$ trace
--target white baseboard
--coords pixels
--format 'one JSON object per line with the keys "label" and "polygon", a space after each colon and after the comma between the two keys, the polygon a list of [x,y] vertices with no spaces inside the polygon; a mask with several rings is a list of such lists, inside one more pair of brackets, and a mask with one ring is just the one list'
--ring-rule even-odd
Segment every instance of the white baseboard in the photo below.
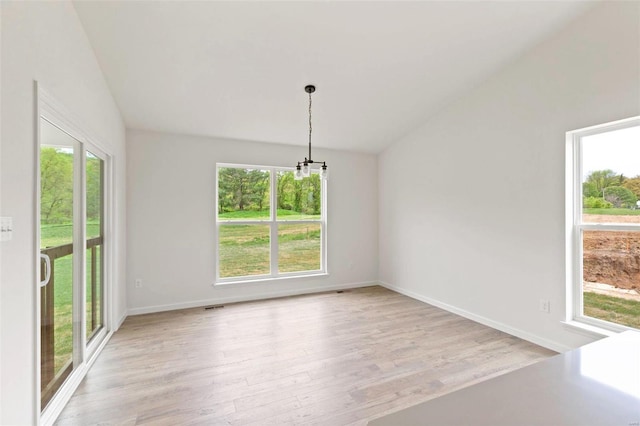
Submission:
{"label": "white baseboard", "polygon": [[538,345],[552,350],[558,352],[565,352],[572,349],[572,348],[554,341],[552,341],[494,320],[484,317],[437,300],[415,293],[385,282],[379,281],[379,285],[412,298],[437,307],[487,326],[528,341]]}
{"label": "white baseboard", "polygon": [[177,303],[136,308],[132,308],[128,310],[128,315],[136,315],[199,307],[229,303],[234,303],[258,300],[270,299],[298,295],[350,289],[378,285],[378,281],[370,281],[366,282],[351,283],[299,289],[275,291],[267,291],[255,294],[208,299]]}

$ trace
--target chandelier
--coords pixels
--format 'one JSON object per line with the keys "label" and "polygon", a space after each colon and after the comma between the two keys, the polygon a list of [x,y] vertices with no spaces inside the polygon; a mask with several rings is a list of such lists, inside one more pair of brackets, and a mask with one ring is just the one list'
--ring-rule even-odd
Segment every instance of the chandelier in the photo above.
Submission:
{"label": "chandelier", "polygon": [[312,101],[311,94],[315,92],[316,89],[314,85],[308,85],[305,87],[305,91],[309,96],[309,143],[308,141],[309,149],[309,156],[304,158],[304,161],[298,161],[294,178],[299,181],[305,177],[309,177],[311,173],[312,164],[322,164],[320,174],[322,178],[327,178],[327,166],[325,161],[316,161],[312,160],[311,153],[312,122]]}

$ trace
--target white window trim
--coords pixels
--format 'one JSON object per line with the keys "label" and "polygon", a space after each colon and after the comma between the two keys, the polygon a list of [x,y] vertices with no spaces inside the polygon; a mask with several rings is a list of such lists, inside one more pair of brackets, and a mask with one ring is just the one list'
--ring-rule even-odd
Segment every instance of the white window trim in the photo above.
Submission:
{"label": "white window trim", "polygon": [[565,324],[572,328],[604,336],[623,331],[636,329],[583,315],[582,261],[583,257],[582,231],[587,230],[620,231],[635,231],[640,232],[640,225],[610,223],[604,224],[582,224],[582,156],[581,141],[584,137],[636,126],[640,126],[640,116],[617,121],[567,132],[566,137],[566,203],[565,207],[566,217],[565,225],[566,233],[566,315]]}
{"label": "white window trim", "polygon": [[[294,167],[266,166],[242,164],[216,163],[215,194],[215,217],[216,221],[215,244],[216,275],[214,285],[220,285],[265,282],[295,278],[315,277],[328,275],[327,260],[327,188],[326,179],[321,179],[321,219],[305,219],[297,220],[277,219],[277,171],[289,171],[296,172]],[[267,170],[271,172],[270,187],[270,218],[243,221],[237,220],[218,220],[219,203],[218,184],[219,168],[238,168],[262,170]],[[220,226],[226,224],[242,225],[251,224],[262,224],[270,226],[270,258],[271,266],[269,274],[220,278],[219,233]],[[282,223],[319,223],[321,230],[321,249],[320,270],[281,273],[277,271],[278,253],[278,225]]]}

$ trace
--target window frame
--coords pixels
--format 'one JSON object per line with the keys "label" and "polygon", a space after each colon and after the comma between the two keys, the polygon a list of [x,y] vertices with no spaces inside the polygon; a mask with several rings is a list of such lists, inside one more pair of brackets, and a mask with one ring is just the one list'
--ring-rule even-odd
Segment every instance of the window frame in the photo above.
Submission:
{"label": "window frame", "polygon": [[606,231],[610,232],[621,231],[640,232],[640,224],[616,223],[583,223],[582,154],[582,138],[632,127],[640,126],[640,116],[566,132],[566,227],[566,323],[605,335],[610,333],[637,329],[623,325],[584,315],[583,278],[583,231]]}
{"label": "window frame", "polygon": [[[294,220],[277,218],[277,173],[281,171],[288,172],[295,172],[295,167],[267,166],[231,163],[216,163],[215,192],[215,258],[216,272],[214,285],[234,284],[247,282],[251,283],[263,281],[270,281],[295,278],[313,277],[328,275],[327,262],[327,179],[320,177],[321,187],[321,211],[319,219],[306,219]],[[246,220],[222,220],[218,217],[219,207],[219,172],[220,168],[237,168],[269,171],[270,175],[270,214],[269,218]],[[231,277],[220,277],[220,227],[224,225],[269,225],[270,233],[270,273],[266,274]],[[320,224],[320,269],[314,270],[291,272],[278,272],[278,255],[279,251],[278,236],[278,224],[292,224],[309,223]],[[312,173],[320,173],[313,169]]]}

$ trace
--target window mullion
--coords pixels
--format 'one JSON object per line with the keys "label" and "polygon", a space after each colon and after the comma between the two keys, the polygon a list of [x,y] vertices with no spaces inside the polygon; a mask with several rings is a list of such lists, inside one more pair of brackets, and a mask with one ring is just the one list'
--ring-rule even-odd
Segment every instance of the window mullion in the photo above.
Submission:
{"label": "window mullion", "polygon": [[574,281],[573,304],[573,310],[572,315],[573,319],[584,316],[583,297],[583,231],[581,227],[577,226],[574,238]]}
{"label": "window mullion", "polygon": [[[215,245],[215,259],[216,281],[219,281],[221,279],[220,268],[220,226],[221,226],[220,222],[216,221],[215,240],[216,238]],[[216,215],[217,217],[217,210]],[[217,200],[217,195],[216,198]]]}
{"label": "window mullion", "polygon": [[275,277],[279,275],[278,262],[278,242],[277,223],[273,220],[270,225],[271,231],[271,275]]}
{"label": "window mullion", "polygon": [[327,263],[328,265],[327,254],[328,253],[327,244],[327,181],[322,179],[321,186],[321,222],[321,268],[324,272],[328,272]]}
{"label": "window mullion", "polygon": [[640,225],[636,224],[610,223],[585,223],[577,225],[580,230],[587,230],[612,231],[640,232]]}
{"label": "window mullion", "polygon": [[271,275],[275,277],[279,275],[278,258],[278,239],[277,216],[277,169],[273,168],[270,170],[271,176],[271,193],[270,197],[271,207],[270,237],[271,249],[270,253],[271,269]]}

